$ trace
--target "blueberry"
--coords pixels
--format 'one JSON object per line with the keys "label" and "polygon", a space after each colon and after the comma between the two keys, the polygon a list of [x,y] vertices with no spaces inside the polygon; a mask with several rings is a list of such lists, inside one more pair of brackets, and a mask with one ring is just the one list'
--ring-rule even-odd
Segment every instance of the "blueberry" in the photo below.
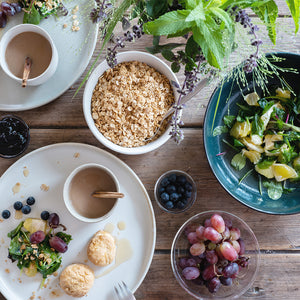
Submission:
{"label": "blueberry", "polygon": [[169,200],[169,194],[165,192],[160,195],[160,199],[164,202],[170,201]]}
{"label": "blueberry", "polygon": [[165,187],[170,183],[167,177],[165,179],[164,177],[161,181],[160,185],[161,187]]}
{"label": "blueberry", "polygon": [[168,176],[168,178],[171,183],[175,183],[177,178],[177,175],[176,174],[172,174]]}
{"label": "blueberry", "polygon": [[26,203],[29,205],[34,205],[35,201],[35,198],[31,196],[27,198]]}
{"label": "blueberry", "polygon": [[176,187],[173,185],[168,185],[166,188],[166,192],[169,194],[171,194],[175,192],[176,192]]}
{"label": "blueberry", "polygon": [[174,202],[178,201],[179,197],[180,196],[176,193],[172,193],[170,196],[170,200],[173,202]]}
{"label": "blueberry", "polygon": [[50,215],[48,211],[43,211],[41,214],[41,219],[46,220],[50,219],[49,218],[49,214]]}
{"label": "blueberry", "polygon": [[184,187],[180,186],[177,187],[177,192],[181,194],[183,194],[185,191]]}
{"label": "blueberry", "polygon": [[159,195],[161,195],[165,190],[165,188],[164,187],[160,187],[158,190]]}
{"label": "blueberry", "polygon": [[190,191],[186,191],[185,194],[186,198],[191,198],[192,192]]}
{"label": "blueberry", "polygon": [[29,214],[31,211],[31,207],[28,205],[26,205],[22,207],[22,213],[25,214]]}
{"label": "blueberry", "polygon": [[179,175],[177,178],[177,182],[180,184],[185,184],[187,181],[186,176],[182,175]]}
{"label": "blueberry", "polygon": [[21,210],[23,206],[22,202],[18,201],[17,200],[14,204],[14,206],[13,206],[15,210]]}
{"label": "blueberry", "polygon": [[188,191],[192,191],[193,188],[191,183],[187,182],[185,184],[185,189]]}
{"label": "blueberry", "polygon": [[187,205],[181,201],[178,201],[176,204],[176,208],[181,209],[182,209]]}
{"label": "blueberry", "polygon": [[174,206],[174,205],[172,201],[168,201],[165,203],[165,207],[168,209],[172,209]]}
{"label": "blueberry", "polygon": [[11,214],[9,210],[5,210],[2,212],[2,216],[4,219],[8,219],[9,218]]}

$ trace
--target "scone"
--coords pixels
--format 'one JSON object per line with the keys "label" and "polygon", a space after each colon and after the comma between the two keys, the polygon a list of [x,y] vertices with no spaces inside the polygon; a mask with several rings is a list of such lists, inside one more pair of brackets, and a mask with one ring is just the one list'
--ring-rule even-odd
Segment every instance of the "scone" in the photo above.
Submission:
{"label": "scone", "polygon": [[101,230],[97,232],[96,232],[92,239],[90,241],[88,245],[87,252],[88,259],[94,264],[98,266],[106,266],[112,263],[115,258],[116,252],[116,248],[115,241],[111,234],[107,232]]}
{"label": "scone", "polygon": [[89,269],[91,268],[84,264],[71,264],[65,268],[62,272],[60,276],[60,285],[63,290],[69,295],[75,297],[81,297],[85,296],[93,285],[95,279],[93,270]]}

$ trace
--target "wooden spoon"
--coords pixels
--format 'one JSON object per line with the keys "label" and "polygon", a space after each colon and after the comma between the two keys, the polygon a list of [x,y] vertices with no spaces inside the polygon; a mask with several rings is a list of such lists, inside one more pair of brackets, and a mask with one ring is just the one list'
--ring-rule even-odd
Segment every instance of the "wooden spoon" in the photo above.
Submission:
{"label": "wooden spoon", "polygon": [[124,194],[119,192],[113,192],[101,191],[97,191],[93,193],[92,196],[98,198],[123,198],[124,196]]}
{"label": "wooden spoon", "polygon": [[23,75],[22,82],[22,87],[26,87],[27,85],[27,80],[28,80],[31,69],[32,64],[32,60],[28,57],[26,57],[25,60]]}

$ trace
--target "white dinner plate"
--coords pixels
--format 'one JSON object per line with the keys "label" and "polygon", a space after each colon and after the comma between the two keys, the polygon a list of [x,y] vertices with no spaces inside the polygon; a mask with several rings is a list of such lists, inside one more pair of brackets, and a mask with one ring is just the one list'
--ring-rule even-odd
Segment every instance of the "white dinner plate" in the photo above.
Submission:
{"label": "white dinner plate", "polygon": [[[123,162],[111,154],[105,151],[90,145],[74,143],[63,143],[43,147],[28,154],[17,161],[0,177],[0,210],[9,209],[12,213],[9,219],[0,222],[0,291],[7,299],[16,300],[28,299],[34,295],[36,299],[75,299],[66,295],[59,286],[59,275],[63,268],[72,263],[85,263],[93,269],[96,277],[102,274],[103,276],[95,279],[95,283],[85,299],[98,300],[115,300],[114,285],[122,280],[126,282],[132,291],[136,291],[143,280],[150,266],[155,248],[156,232],[155,217],[150,199],[142,183],[134,172]],[[34,277],[28,277],[20,272],[16,264],[7,258],[10,240],[6,235],[23,220],[29,217],[34,217],[38,218],[43,210],[59,213],[60,222],[67,227],[67,233],[71,234],[73,238],[69,245],[69,250],[62,255],[62,268],[59,269],[58,276],[52,276],[47,280],[45,288],[39,289],[42,277],[39,273]],[[80,165],[91,162],[101,164],[111,170],[116,176],[120,184],[120,191],[124,193],[125,197],[120,199],[112,215],[107,219],[99,223],[84,223],[74,218],[65,207],[63,199],[63,187],[65,179],[71,171]],[[127,248],[132,250],[132,256],[106,274],[102,273],[114,267],[114,262],[106,267],[97,267],[88,261],[86,252],[88,242],[96,231],[107,228],[118,241],[127,241]],[[20,220],[15,219],[13,205],[15,201],[25,202],[28,196],[34,196],[36,201],[30,214],[25,216]],[[12,189],[18,181],[21,185],[19,192],[14,194]],[[42,185],[49,187],[49,190],[41,189]]]}
{"label": "white dinner plate", "polygon": [[[97,40],[98,26],[89,19],[90,12],[94,6],[94,0],[67,0],[62,2],[68,9],[68,16],[56,18],[52,15],[47,19],[42,20],[39,25],[49,33],[53,40],[58,51],[59,59],[58,67],[55,73],[51,79],[42,85],[34,87],[30,85],[23,89],[21,85],[6,75],[0,67],[0,111],[21,111],[39,107],[57,98],[72,86],[85,70],[92,56]],[[0,29],[0,39],[3,34],[12,27],[22,23],[23,13],[21,13],[9,18],[7,25],[4,29]],[[76,33],[71,30],[73,19],[72,9],[78,4],[79,9],[76,14],[80,29]],[[62,28],[64,24],[68,24],[66,28]]]}

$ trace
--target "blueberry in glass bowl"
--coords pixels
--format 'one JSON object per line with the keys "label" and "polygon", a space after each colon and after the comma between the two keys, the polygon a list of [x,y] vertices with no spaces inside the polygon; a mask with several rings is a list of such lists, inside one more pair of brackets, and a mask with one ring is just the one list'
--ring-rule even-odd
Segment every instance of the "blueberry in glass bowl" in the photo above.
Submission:
{"label": "blueberry in glass bowl", "polygon": [[29,143],[30,137],[29,128],[27,124],[20,118],[16,116],[10,115],[5,115],[0,120],[0,157],[5,158],[11,158],[15,157],[19,155],[25,151]]}
{"label": "blueberry in glass bowl", "polygon": [[185,172],[178,170],[170,170],[160,176],[157,181],[155,185],[154,192],[155,199],[160,207],[166,212],[175,213],[179,213],[185,211],[192,206],[196,198],[197,194],[196,185],[193,179],[190,175]]}

